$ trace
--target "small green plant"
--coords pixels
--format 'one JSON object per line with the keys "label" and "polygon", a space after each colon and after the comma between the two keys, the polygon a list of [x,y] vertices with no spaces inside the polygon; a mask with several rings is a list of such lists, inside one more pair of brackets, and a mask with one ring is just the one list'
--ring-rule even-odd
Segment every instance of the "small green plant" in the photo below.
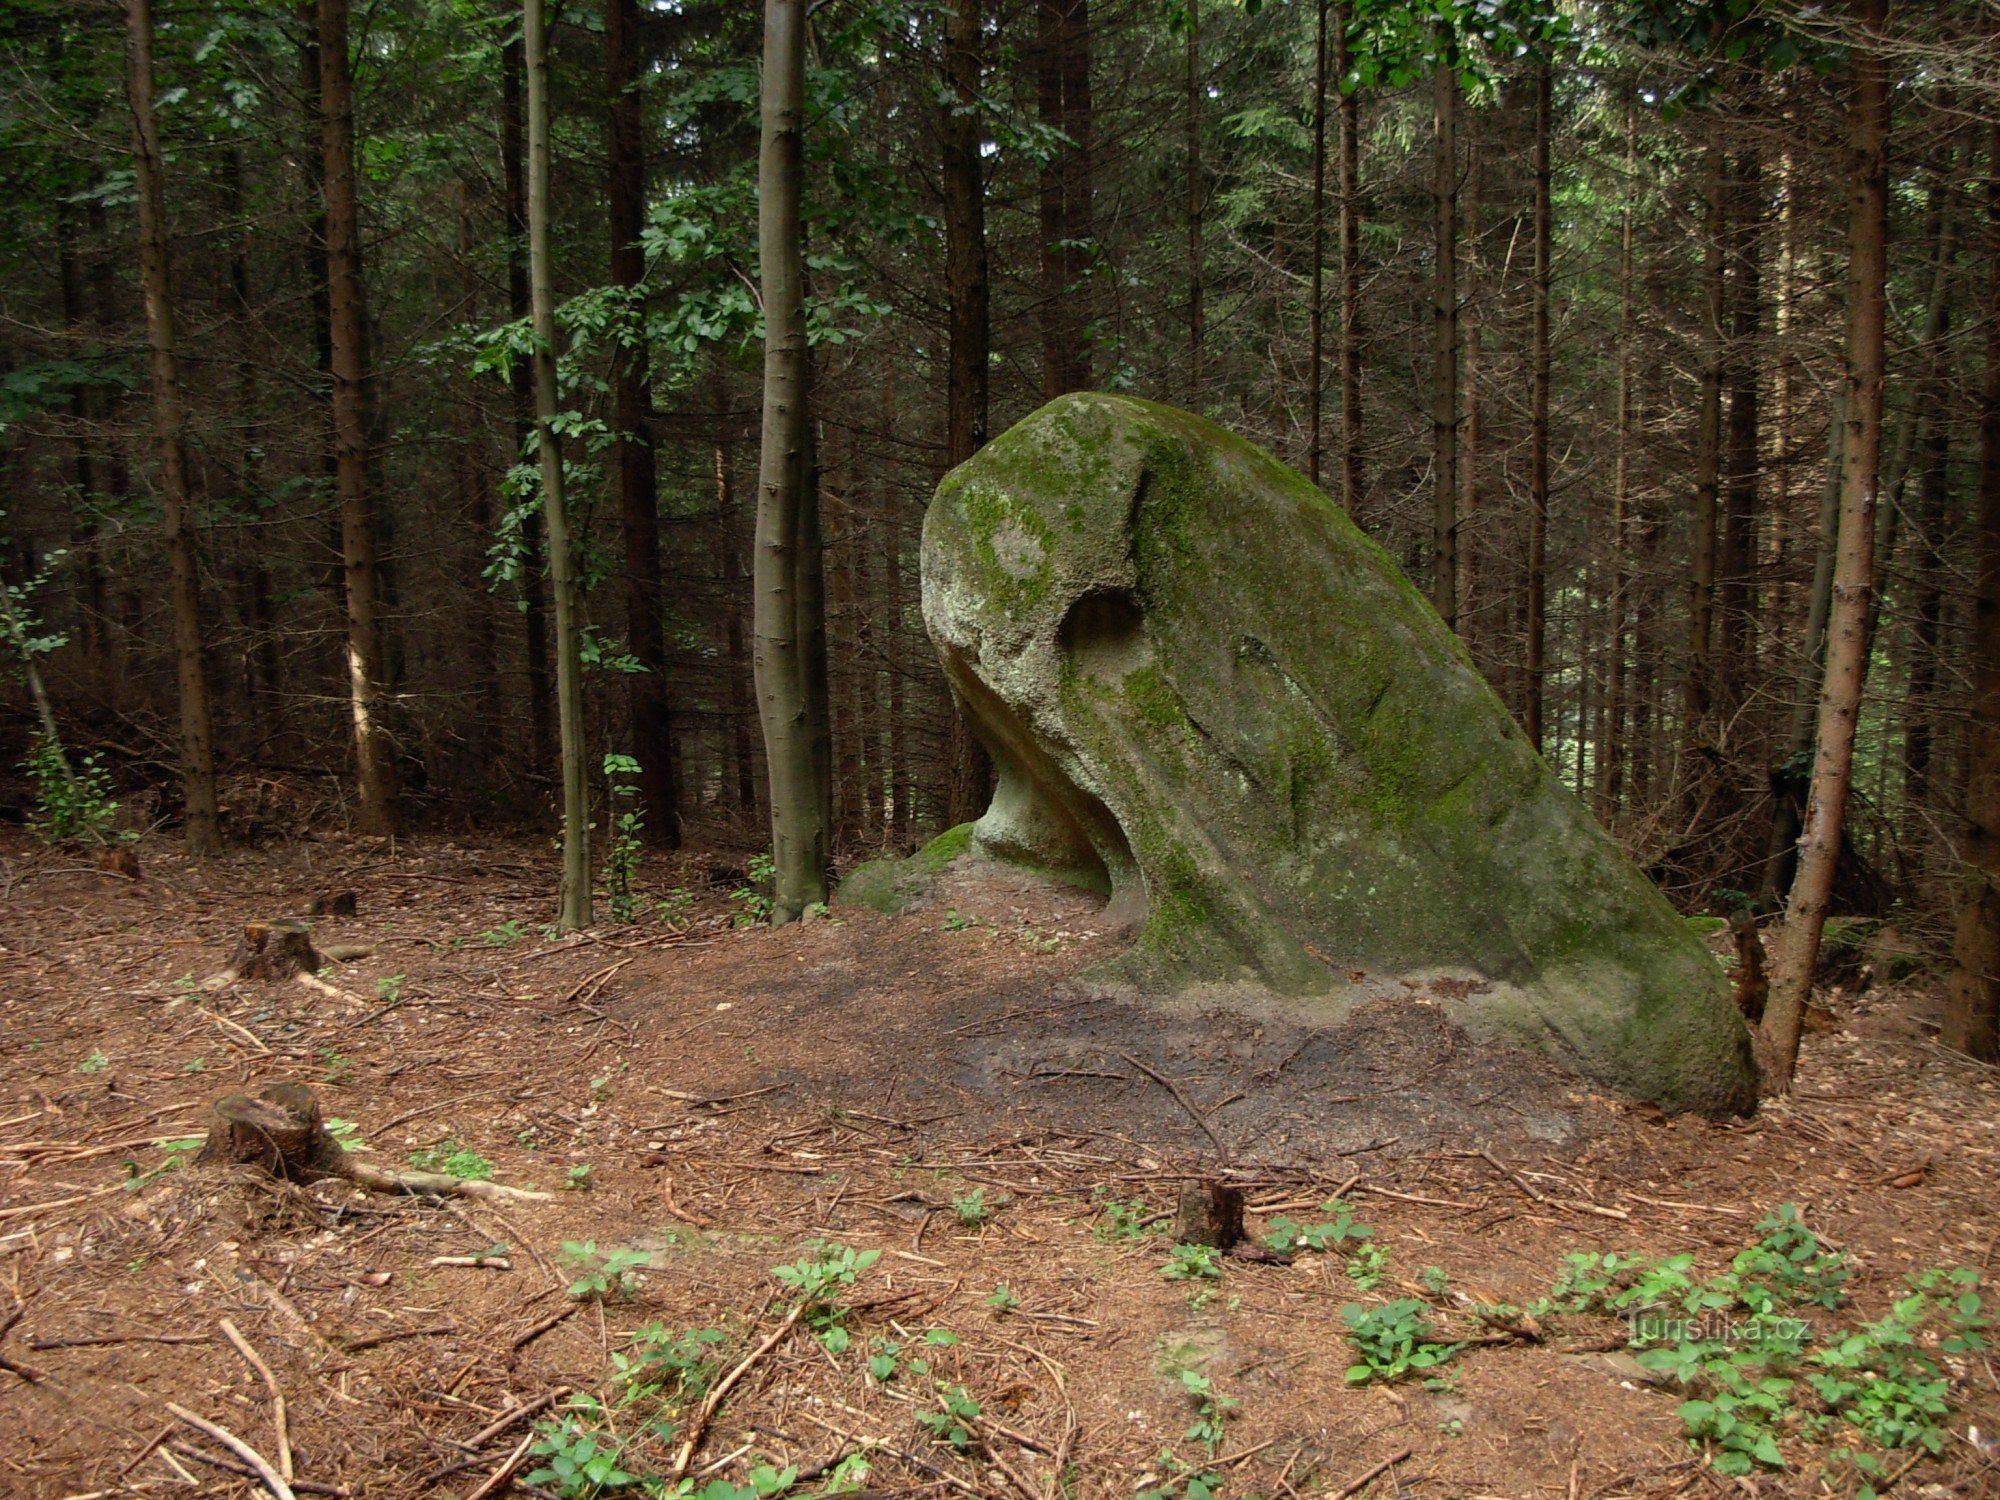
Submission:
{"label": "small green plant", "polygon": [[352,1153],[372,1150],[360,1137],[358,1125],[354,1122],[338,1117],[330,1117],[325,1120],[325,1131],[345,1150]]}
{"label": "small green plant", "polygon": [[1166,1232],[1165,1224],[1154,1221],[1156,1216],[1146,1203],[1140,1200],[1125,1201],[1107,1199],[1101,1204],[1099,1218],[1092,1228],[1093,1237],[1106,1242],[1131,1242]]}
{"label": "small green plant", "polygon": [[181,1072],[185,1074],[199,1074],[205,1072],[208,1066],[204,1057],[197,1057],[182,1066]]}
{"label": "small green plant", "polygon": [[374,984],[375,992],[378,999],[390,1004],[400,1003],[403,989],[407,976],[403,974],[376,977]]}
{"label": "small green plant", "polygon": [[1197,1468],[1182,1461],[1170,1452],[1162,1452],[1157,1459],[1162,1475],[1160,1482],[1154,1487],[1140,1490],[1135,1500],[1216,1500],[1223,1486],[1223,1476],[1216,1472]]}
{"label": "small green plant", "polygon": [[1843,1253],[1826,1251],[1800,1219],[1796,1205],[1787,1202],[1754,1226],[1761,1239],[1734,1257],[1731,1270],[1742,1286],[1746,1305],[1757,1305],[1753,1289],[1767,1289],[1770,1300],[1838,1309],[1847,1299],[1843,1289],[1851,1274]]}
{"label": "small green plant", "polygon": [[565,1241],[560,1252],[578,1274],[566,1288],[568,1295],[578,1300],[611,1296],[628,1299],[637,1293],[639,1282],[638,1272],[652,1264],[650,1253],[625,1248],[615,1249],[601,1255],[594,1240],[585,1242]]}
{"label": "small green plant", "polygon": [[546,1487],[564,1500],[593,1500],[605,1492],[639,1484],[640,1476],[621,1468],[623,1445],[613,1433],[586,1425],[575,1416],[535,1424],[541,1436],[529,1449],[529,1454],[545,1461],[525,1476],[527,1483]]}
{"label": "small green plant", "polygon": [[1020,1306],[1019,1297],[1004,1283],[997,1286],[985,1299],[985,1305],[992,1309],[997,1317],[1003,1317]]}
{"label": "small green plant", "polygon": [[1368,1291],[1378,1285],[1386,1271],[1389,1257],[1379,1244],[1370,1240],[1361,1242],[1346,1263],[1345,1270],[1350,1279],[1359,1290]]}
{"label": "small green plant", "polygon": [[989,1202],[983,1187],[975,1187],[969,1191],[952,1197],[952,1206],[959,1223],[964,1227],[976,1228],[987,1222],[994,1213],[1007,1206],[1011,1199],[1004,1194]]}
{"label": "small green plant", "polygon": [[93,1048],[90,1054],[76,1066],[75,1071],[84,1074],[97,1074],[103,1072],[110,1067],[111,1060],[101,1049]]}
{"label": "small green plant", "polygon": [[[330,1085],[345,1085],[352,1081],[354,1072],[351,1060],[334,1047],[322,1047],[319,1052],[323,1061],[322,1081]],[[186,1071],[201,1071],[191,1066]]]}
{"label": "small green plant", "polygon": [[479,941],[490,947],[501,947],[508,946],[520,940],[527,932],[527,926],[521,919],[510,919],[478,935]]}
{"label": "small green plant", "polygon": [[943,921],[940,925],[940,930],[947,932],[960,932],[978,925],[978,918],[964,915],[954,908],[948,908]]}
{"label": "small green plant", "polygon": [[1335,1215],[1331,1221],[1302,1225],[1284,1215],[1270,1220],[1264,1243],[1281,1252],[1313,1251],[1330,1252],[1345,1246],[1371,1240],[1373,1232],[1370,1227],[1357,1221],[1352,1207],[1338,1199],[1330,1199],[1320,1205],[1320,1212]]}
{"label": "small green plant", "polygon": [[1346,1381],[1357,1384],[1373,1380],[1396,1381],[1410,1374],[1436,1368],[1450,1359],[1464,1344],[1435,1339],[1426,1303],[1412,1297],[1367,1308],[1351,1303],[1341,1308],[1341,1316],[1348,1326],[1348,1337],[1361,1359],[1346,1370]]}
{"label": "small green plant", "polygon": [[941,1409],[935,1412],[919,1411],[915,1419],[938,1440],[963,1453],[971,1448],[974,1438],[973,1424],[981,1414],[980,1404],[959,1384],[939,1389],[937,1394]]}
{"label": "small green plant", "polygon": [[136,1161],[128,1159],[124,1162],[126,1177],[121,1186],[130,1191],[135,1191],[162,1176],[180,1169],[201,1149],[205,1142],[203,1137],[164,1139],[156,1143],[164,1149],[165,1154],[161,1164],[148,1171],[142,1171]]}
{"label": "small green plant", "polygon": [[639,904],[635,891],[635,878],[644,853],[643,831],[645,827],[643,809],[637,799],[641,763],[631,755],[613,752],[604,754],[602,765],[613,809],[620,809],[613,818],[611,839],[606,855],[604,879],[607,901],[613,920],[628,924],[637,915]]}
{"label": "small green plant", "polygon": [[592,1187],[592,1167],[588,1164],[576,1164],[567,1169],[562,1188],[567,1191],[584,1192],[590,1191]]}
{"label": "small green plant", "polygon": [[814,1240],[807,1245],[805,1254],[794,1262],[772,1268],[772,1276],[797,1293],[805,1309],[803,1316],[831,1354],[845,1353],[852,1339],[844,1324],[845,1312],[837,1300],[842,1291],[855,1284],[858,1274],[880,1259],[881,1250],[856,1250],[836,1242]]}
{"label": "small green plant", "polygon": [[1181,1367],[1174,1371],[1184,1391],[1196,1405],[1197,1417],[1184,1434],[1187,1439],[1201,1443],[1212,1457],[1219,1449],[1226,1434],[1226,1427],[1231,1415],[1240,1405],[1239,1401],[1215,1391],[1211,1377],[1193,1368]]}
{"label": "small green plant", "polygon": [[1214,1247],[1196,1244],[1177,1244],[1171,1248],[1169,1261],[1160,1267],[1161,1275],[1171,1281],[1218,1281],[1222,1274],[1222,1253]]}
{"label": "small green plant", "polygon": [[718,1370],[717,1353],[726,1336],[713,1327],[672,1334],[656,1321],[635,1331],[627,1350],[611,1354],[614,1374],[624,1390],[620,1405],[631,1406],[640,1402],[697,1401],[707,1394]]}
{"label": "small green plant", "polygon": [[419,1170],[437,1172],[465,1180],[490,1180],[496,1170],[492,1161],[448,1138],[431,1146],[413,1151],[409,1157],[410,1165]]}
{"label": "small green plant", "polygon": [[22,767],[35,787],[36,811],[29,824],[37,836],[51,844],[89,842],[101,844],[111,842],[110,827],[120,805],[112,797],[111,778],[99,754],[92,753],[70,758],[60,740],[45,730],[36,732]]}
{"label": "small green plant", "polygon": [[746,883],[733,890],[729,896],[743,908],[737,919],[738,925],[753,925],[768,922],[773,908],[773,898],[769,893],[774,886],[776,873],[774,861],[768,851],[752,857],[746,866]]}
{"label": "small green plant", "polygon": [[1433,1300],[1441,1300],[1447,1296],[1449,1291],[1449,1279],[1445,1272],[1437,1266],[1427,1266],[1420,1271],[1418,1279]]}

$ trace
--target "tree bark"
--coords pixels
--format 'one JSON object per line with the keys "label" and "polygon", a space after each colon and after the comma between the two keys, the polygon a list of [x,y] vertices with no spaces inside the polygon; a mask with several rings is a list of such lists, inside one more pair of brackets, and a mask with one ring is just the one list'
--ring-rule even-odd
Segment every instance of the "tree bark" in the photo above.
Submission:
{"label": "tree bark", "polygon": [[1041,168],[1039,184],[1042,364],[1044,400],[1090,385],[1091,362],[1087,339],[1087,286],[1093,218],[1092,110],[1090,85],[1091,49],[1088,0],[1038,0],[1035,66],[1039,122],[1062,133],[1068,143],[1057,148]]}
{"label": "tree bark", "polygon": [[[752,712],[748,687],[750,660],[746,646],[742,602],[740,549],[733,461],[727,439],[716,442],[713,459],[717,505],[716,548],[719,576],[725,596],[722,611],[725,650],[727,734],[736,808],[753,816],[757,808],[755,765],[750,724]],[[721,389],[718,381],[718,410],[721,405]]]}
{"label": "tree bark", "polygon": [[1713,752],[1715,609],[1720,481],[1724,294],[1724,159],[1717,125],[1711,119],[1704,159],[1704,309],[1701,326],[1702,362],[1698,398],[1694,488],[1690,548],[1690,585],[1686,674],[1683,683],[1683,806],[1692,810],[1708,784]]}
{"label": "tree bark", "polygon": [[1625,102],[1625,188],[1621,207],[1620,228],[1615,455],[1610,540],[1610,574],[1607,590],[1609,652],[1603,745],[1598,767],[1597,811],[1601,822],[1615,827],[1623,796],[1626,764],[1628,531],[1631,502],[1631,456],[1633,429],[1632,348],[1634,203],[1638,192],[1636,98],[1629,93]]}
{"label": "tree bark", "polygon": [[[1733,727],[1749,685],[1758,678],[1752,658],[1756,606],[1755,547],[1761,462],[1760,359],[1763,247],[1762,167],[1754,145],[1738,155],[1731,170],[1729,239],[1731,248],[1728,293],[1730,311],[1726,350],[1726,441],[1716,585],[1717,673],[1718,707],[1725,742],[1743,731]],[[1731,802],[1742,793],[1734,767],[1740,756],[1732,752],[1723,770]]]}
{"label": "tree bark", "polygon": [[613,338],[609,373],[613,396],[613,468],[625,550],[625,595],[628,650],[643,670],[627,675],[627,693],[633,753],[641,765],[638,787],[648,834],[669,848],[679,848],[681,837],[674,726],[669,688],[654,438],[651,421],[652,383],[644,310],[645,258],[639,242],[647,203],[638,0],[605,0],[603,21],[608,148],[608,205],[611,281],[627,294],[619,329]]}
{"label": "tree bark", "polygon": [[825,626],[809,617],[820,590],[804,573],[818,568],[818,528],[810,468],[810,359],[806,333],[800,200],[802,184],[806,0],[766,0],[759,173],[759,244],[766,329],[755,578],[755,669],[768,766],[775,886],[771,922],[781,926],[826,899],[829,841],[824,722],[815,720],[812,632]]}
{"label": "tree bark", "polygon": [[534,338],[533,367],[542,499],[553,610],[558,735],[561,773],[562,865],[558,926],[563,932],[590,926],[592,919],[591,858],[588,779],[574,560],[560,447],[554,427],[559,408],[550,211],[551,135],[545,0],[523,0],[528,145],[527,176],[529,277]]}
{"label": "tree bark", "polygon": [[1316,487],[1322,481],[1322,459],[1324,264],[1326,185],[1326,123],[1328,92],[1328,0],[1317,0],[1316,11],[1311,214],[1312,219],[1309,331],[1308,476]]}
{"label": "tree bark", "polygon": [[[458,492],[458,507],[472,551],[468,560],[469,666],[476,683],[476,735],[482,746],[478,756],[482,774],[496,784],[505,759],[501,738],[503,711],[498,672],[498,634],[491,601],[484,587],[485,560],[494,530],[494,494],[486,451],[485,417],[477,383],[469,379],[464,383],[454,468]],[[479,316],[479,280],[475,265],[474,206],[478,190],[471,175],[460,177],[458,242],[460,317],[475,324]]]}
{"label": "tree bark", "polygon": [[133,125],[133,156],[140,236],[140,258],[150,356],[154,437],[159,458],[164,537],[167,549],[180,717],[182,773],[186,806],[185,837],[189,854],[204,858],[219,854],[222,848],[200,609],[198,565],[188,486],[185,417],[179,384],[176,315],[171,278],[160,151],[155,123],[152,48],[153,24],[150,0],[127,0],[127,89]]}
{"label": "tree bark", "polygon": [[1458,479],[1457,474],[1458,413],[1457,178],[1456,144],[1457,80],[1454,69],[1441,59],[1434,73],[1433,189],[1435,217],[1435,256],[1432,315],[1433,331],[1433,489],[1431,601],[1447,625],[1457,628]]}
{"label": "tree bark", "polygon": [[1188,186],[1187,211],[1189,308],[1189,366],[1187,380],[1187,407],[1198,410],[1206,394],[1203,383],[1204,346],[1203,219],[1205,200],[1201,164],[1202,102],[1199,28],[1200,0],[1188,0],[1188,27],[1186,41],[1185,149]]}
{"label": "tree bark", "polygon": [[[1545,58],[1536,65],[1533,82],[1534,115],[1531,171],[1534,179],[1530,373],[1529,507],[1525,588],[1524,729],[1538,750],[1545,743],[1546,603],[1545,557],[1550,495],[1549,459],[1550,385],[1550,298],[1552,267],[1551,145],[1551,67]],[[1583,728],[1579,712],[1579,740]]]}
{"label": "tree bark", "polygon": [[1887,68],[1880,46],[1888,0],[1853,0],[1858,29],[1849,112],[1850,174],[1846,357],[1847,397],[1839,529],[1825,678],[1821,696],[1813,774],[1797,869],[1774,960],[1770,1003],[1760,1036],[1765,1088],[1774,1092],[1789,1092],[1796,1065],[1800,1034],[1841,846],[1866,654],[1866,617],[1873,576],[1874,527],[1881,439],[1888,200],[1887,145],[1890,113]]}
{"label": "tree bark", "polygon": [[367,352],[348,34],[348,0],[318,0],[318,35],[334,448],[347,619],[347,678],[359,790],[358,828],[366,835],[390,835],[396,830],[396,767],[386,716],[374,508],[368,479]]}
{"label": "tree bark", "polygon": [[1988,139],[1987,324],[1978,470],[1978,498],[1972,635],[1974,660],[1964,806],[1967,828],[1961,851],[1966,873],[1959,895],[1953,953],[1941,1038],[1945,1045],[1984,1061],[2000,1061],[2000,124],[1995,124]]}
{"label": "tree bark", "polygon": [[1345,86],[1350,66],[1348,29],[1352,0],[1334,0],[1333,63],[1336,83],[1339,88],[1339,258],[1342,504],[1350,516],[1358,515],[1364,496],[1365,475],[1362,446],[1360,263],[1360,208],[1358,167],[1358,97]]}
{"label": "tree bark", "polygon": [[[523,41],[517,36],[502,45],[501,143],[509,316],[516,323],[530,322],[532,315],[527,248],[526,135],[523,102]],[[545,552],[544,527],[540,508],[527,504],[521,517],[519,532],[526,684],[529,716],[530,758],[535,775],[545,775],[553,752],[554,722],[549,654],[547,586],[542,569]],[[513,464],[524,463],[534,427],[534,396],[531,363],[516,360],[509,372],[514,406]]]}

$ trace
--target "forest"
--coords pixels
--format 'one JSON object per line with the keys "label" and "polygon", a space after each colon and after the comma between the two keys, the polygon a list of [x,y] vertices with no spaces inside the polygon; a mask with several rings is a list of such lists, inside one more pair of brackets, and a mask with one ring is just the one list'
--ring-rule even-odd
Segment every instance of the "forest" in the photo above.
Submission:
{"label": "forest", "polygon": [[[136,1493],[791,1500],[829,1494],[1334,1500],[1363,1495],[1993,1494],[2000,1391],[1984,1341],[2000,1055],[2000,0],[0,0],[0,661],[0,1428],[0,1493],[96,1500]],[[1021,710],[949,617],[954,524],[993,562],[992,486],[1103,484],[1089,462],[1027,480],[1026,446],[1078,413],[1297,472],[1305,528],[1215,542],[1216,621],[1330,535],[1328,598],[1410,598],[1334,638],[1317,597],[1275,595],[1272,704],[1387,652],[1360,721],[1383,867],[1441,869],[1340,928],[1288,720],[1212,724],[1198,683],[1142,704],[1136,684],[1195,656],[1132,541],[1146,621],[1092,584],[1062,621],[1112,633],[1144,750],[1131,812],[1072,717],[1102,661]],[[1586,939],[1633,971],[1698,955],[1693,1006],[1535,989]],[[1288,759],[1290,836],[1261,846],[1198,797]],[[1435,769],[1408,698],[1493,711],[1463,778]],[[1475,851],[1424,825],[1465,784],[1532,809]],[[1151,450],[1125,525],[1182,526],[1191,483]],[[1251,895],[1239,913],[1158,818],[1202,820]],[[1056,787],[1076,862],[1014,838],[1036,777]],[[1294,960],[1340,996],[1333,1011],[1271,979]],[[1534,1035],[1478,1019],[1527,995]],[[1368,749],[1384,701],[1410,745]],[[1225,975],[1214,932],[1258,956]],[[1485,960],[1498,927],[1533,961]]]}

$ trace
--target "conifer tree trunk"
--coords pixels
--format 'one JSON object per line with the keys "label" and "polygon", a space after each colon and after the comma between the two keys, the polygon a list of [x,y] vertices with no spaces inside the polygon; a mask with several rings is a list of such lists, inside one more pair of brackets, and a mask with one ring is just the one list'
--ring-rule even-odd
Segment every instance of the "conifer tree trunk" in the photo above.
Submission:
{"label": "conifer tree trunk", "polygon": [[806,335],[800,202],[802,186],[806,0],[765,0],[759,186],[759,242],[766,338],[754,588],[755,667],[768,770],[775,884],[771,922],[783,926],[826,898],[829,849],[826,728],[815,712],[824,701],[811,679],[815,666],[814,631],[823,643],[824,620],[812,618],[820,587],[805,574],[819,568],[819,532],[810,466],[810,358]]}
{"label": "conifer tree trunk", "polygon": [[1342,504],[1351,517],[1358,514],[1364,495],[1364,465],[1362,447],[1360,265],[1360,209],[1358,165],[1359,99],[1345,87],[1350,64],[1348,34],[1352,0],[1334,0],[1333,65],[1335,80],[1340,89],[1338,186],[1340,199],[1339,254]]}
{"label": "conifer tree trunk", "polygon": [[1698,397],[1694,488],[1690,548],[1690,591],[1682,724],[1683,800],[1688,809],[1697,805],[1708,783],[1712,752],[1715,633],[1714,622],[1719,525],[1724,293],[1724,158],[1713,119],[1704,156],[1704,309],[1701,328],[1703,354]]}
{"label": "conifer tree trunk", "polygon": [[190,512],[185,418],[179,385],[177,336],[162,180],[162,161],[155,120],[152,48],[153,24],[150,0],[127,0],[127,91],[133,126],[132,143],[140,235],[140,259],[150,357],[154,436],[159,458],[164,537],[169,559],[169,580],[179,702],[186,847],[193,857],[212,857],[222,850],[200,608],[198,562]]}
{"label": "conifer tree trunk", "polygon": [[[1317,0],[1316,11],[1312,172],[1309,349],[1308,476],[1314,485],[1320,485],[1322,476],[1323,337],[1326,181],[1326,121],[1328,97],[1328,0]],[[1190,91],[1192,98],[1193,86],[1191,70]]]}
{"label": "conifer tree trunk", "polygon": [[1435,216],[1435,256],[1432,317],[1433,329],[1433,489],[1431,601],[1448,626],[1457,628],[1458,458],[1458,303],[1456,265],[1458,255],[1456,125],[1458,83],[1454,70],[1441,59],[1434,73],[1433,191]]}
{"label": "conifer tree trunk", "polygon": [[1482,566],[1481,463],[1485,416],[1482,397],[1483,313],[1480,300],[1485,277],[1482,257],[1484,168],[1480,114],[1475,111],[1467,117],[1464,144],[1466,160],[1461,207],[1461,233],[1465,248],[1460,318],[1460,371],[1461,405],[1458,456],[1459,487],[1458,522],[1460,540],[1457,561],[1460,634],[1470,653],[1480,651],[1477,591]]}
{"label": "conifer tree trunk", "polygon": [[1981,410],[1972,638],[1974,659],[1964,801],[1967,830],[1961,851],[1965,867],[1958,903],[1953,956],[1941,1036],[1945,1045],[1984,1061],[2000,1061],[2000,124],[1993,125],[1988,139],[1987,306],[1984,383]]}
{"label": "conifer tree trunk", "polygon": [[[725,783],[731,780],[729,768],[733,767],[734,806],[746,814],[755,814],[757,803],[749,685],[751,671],[742,606],[742,576],[734,465],[729,441],[725,438],[714,443],[713,470],[717,499],[717,521],[714,535],[718,577],[724,594],[722,611],[726,678],[725,703],[728,721]],[[717,379],[715,403],[719,414],[723,407],[723,385]]]}
{"label": "conifer tree trunk", "polygon": [[553,606],[557,714],[561,776],[562,862],[558,925],[565,932],[592,925],[589,795],[574,560],[560,448],[554,425],[559,409],[550,214],[551,130],[545,0],[523,0],[527,119],[527,197],[530,294],[534,337],[533,370],[543,508]]}
{"label": "conifer tree trunk", "polygon": [[648,835],[670,848],[680,847],[681,829],[675,771],[675,737],[668,678],[649,348],[644,313],[645,256],[639,242],[647,205],[638,0],[604,0],[604,77],[608,102],[608,205],[611,283],[627,291],[622,337],[613,340],[610,365],[615,436],[612,461],[624,543],[627,649],[642,669],[627,676],[628,709],[633,739],[631,751],[642,767],[638,785]]}
{"label": "conifer tree trunk", "polygon": [[359,788],[358,826],[365,835],[389,835],[396,829],[396,766],[387,724],[374,510],[368,475],[367,350],[348,42],[348,0],[318,0],[318,33],[335,469],[347,618],[347,676]]}
{"label": "conifer tree trunk", "polygon": [[1037,33],[1034,51],[1038,118],[1043,125],[1063,133],[1069,143],[1056,149],[1041,168],[1039,186],[1042,366],[1044,399],[1089,386],[1092,365],[1086,338],[1087,275],[1094,211],[1090,22],[1088,0],[1037,0]]}
{"label": "conifer tree trunk", "polygon": [[[1549,506],[1550,340],[1549,336],[1552,265],[1551,146],[1551,68],[1546,58],[1537,63],[1534,73],[1532,172],[1534,181],[1530,372],[1529,506],[1525,590],[1524,730],[1538,750],[1544,746],[1547,604],[1545,560]],[[1579,711],[1579,743],[1583,734]]]}
{"label": "conifer tree trunk", "polygon": [[[529,322],[532,316],[528,261],[526,135],[523,99],[525,69],[522,39],[516,35],[501,47],[501,144],[509,317],[517,323]],[[529,755],[535,775],[546,774],[554,749],[553,693],[549,658],[547,585],[543,570],[546,543],[540,507],[528,506],[521,519],[520,536],[525,668],[529,718]],[[514,439],[510,461],[523,463],[534,426],[535,404],[531,363],[514,360],[510,373],[514,410]]]}
{"label": "conifer tree trunk", "polygon": [[[954,467],[972,457],[987,440],[990,350],[990,285],[985,223],[985,192],[978,101],[982,78],[982,0],[954,0],[946,25],[942,129],[948,313],[946,466]],[[947,820],[955,826],[982,814],[991,791],[992,765],[954,696],[950,704]]]}
{"label": "conifer tree trunk", "polygon": [[[459,411],[459,429],[454,464],[459,512],[472,548],[469,562],[469,667],[474,677],[477,708],[474,726],[482,747],[479,756],[482,772],[496,783],[505,758],[500,736],[503,713],[498,664],[498,634],[491,603],[483,585],[486,552],[494,533],[494,498],[490,467],[486,460],[486,421],[477,382],[465,380]],[[481,309],[475,258],[474,209],[480,190],[469,173],[459,179],[458,243],[460,316],[476,324]]]}
{"label": "conifer tree trunk", "polygon": [[[1755,147],[1738,154],[1731,173],[1729,323],[1726,346],[1726,437],[1716,584],[1717,678],[1719,717],[1732,724],[1756,675],[1751,657],[1756,630],[1755,541],[1761,473],[1760,353],[1763,249],[1762,170]],[[1731,806],[1741,793],[1732,768],[1741,755],[1732,753],[1726,773]]]}
{"label": "conifer tree trunk", "polygon": [[1625,103],[1625,191],[1621,209],[1618,281],[1619,301],[1617,349],[1615,453],[1610,542],[1610,576],[1607,589],[1609,662],[1607,669],[1605,731],[1598,769],[1597,816],[1608,827],[1615,825],[1624,790],[1627,732],[1627,566],[1633,425],[1632,350],[1634,200],[1638,192],[1636,136],[1636,98],[1628,94]]}
{"label": "conifer tree trunk", "polygon": [[1187,374],[1188,408],[1197,410],[1206,396],[1203,380],[1204,348],[1203,218],[1205,201],[1201,161],[1202,100],[1200,38],[1200,0],[1188,0],[1188,27],[1186,41],[1185,145],[1188,186],[1187,209],[1189,308],[1189,365]]}
{"label": "conifer tree trunk", "polygon": [[1759,1040],[1763,1086],[1770,1092],[1790,1091],[1804,1016],[1840,851],[1866,657],[1866,620],[1873,579],[1874,526],[1881,442],[1888,217],[1887,144],[1890,114],[1887,66],[1879,47],[1888,0],[1853,0],[1858,29],[1849,112],[1850,181],[1847,290],[1846,405],[1839,528],[1824,683],[1821,694],[1811,789],[1789,901],[1773,959],[1771,992]]}

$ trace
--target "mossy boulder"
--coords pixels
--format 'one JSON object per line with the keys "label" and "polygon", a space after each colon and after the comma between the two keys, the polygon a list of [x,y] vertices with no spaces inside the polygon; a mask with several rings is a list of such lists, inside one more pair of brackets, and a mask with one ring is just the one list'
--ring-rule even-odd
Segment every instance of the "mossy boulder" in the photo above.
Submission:
{"label": "mossy boulder", "polygon": [[1112,915],[1135,926],[1131,948],[1088,975],[1105,988],[1168,1002],[1276,1007],[1334,1022],[1360,999],[1425,989],[1473,1034],[1534,1046],[1587,1077],[1666,1106],[1718,1113],[1748,1108],[1755,1097],[1748,1041],[1716,962],[1528,743],[1439,618],[1390,560],[1314,486],[1258,449],[1190,413],[1127,398],[1077,393],[1045,406],[946,477],[924,520],[922,612],[950,681],[999,771],[993,804],[972,829],[967,853],[1027,865],[1110,890]]}

